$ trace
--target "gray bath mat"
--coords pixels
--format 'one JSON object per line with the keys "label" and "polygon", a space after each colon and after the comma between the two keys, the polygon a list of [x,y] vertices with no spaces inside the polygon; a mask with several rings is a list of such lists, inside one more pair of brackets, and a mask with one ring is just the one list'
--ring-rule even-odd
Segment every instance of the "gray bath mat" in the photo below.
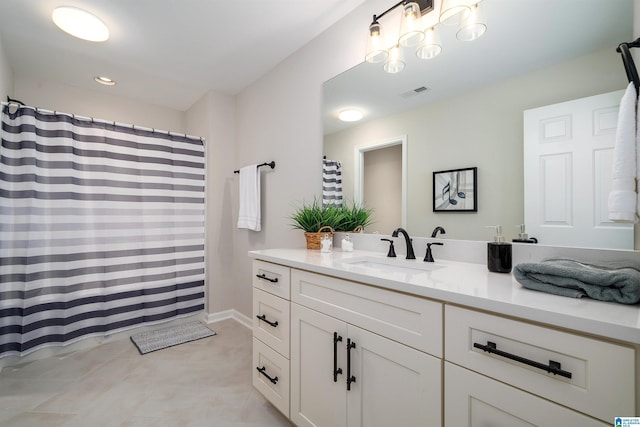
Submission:
{"label": "gray bath mat", "polygon": [[217,334],[198,321],[153,331],[143,332],[131,336],[131,340],[136,346],[142,355],[155,351],[185,343],[215,335]]}

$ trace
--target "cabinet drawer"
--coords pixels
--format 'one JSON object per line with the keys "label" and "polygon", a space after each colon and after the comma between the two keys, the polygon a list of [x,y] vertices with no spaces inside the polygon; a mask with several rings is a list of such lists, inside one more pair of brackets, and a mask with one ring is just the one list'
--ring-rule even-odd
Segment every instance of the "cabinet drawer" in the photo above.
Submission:
{"label": "cabinet drawer", "polygon": [[473,372],[449,363],[445,363],[445,388],[444,392],[445,410],[445,427],[471,426],[476,425],[498,427],[564,426],[603,427],[612,426],[613,418],[607,423],[603,423],[579,413]]}
{"label": "cabinet drawer", "polygon": [[[634,384],[635,378],[634,349],[522,322],[451,306],[445,306],[445,359],[457,364],[611,423],[615,416],[636,413]],[[561,372],[556,374],[548,372],[544,367],[552,365],[556,361]],[[501,354],[491,353],[473,345],[494,346]],[[513,360],[512,355],[522,359]]]}
{"label": "cabinet drawer", "polygon": [[262,261],[256,260],[253,263],[253,285],[254,287],[288,300],[290,299],[290,268],[283,266]]}
{"label": "cabinet drawer", "polygon": [[281,298],[265,292],[259,289],[253,289],[253,335],[285,357],[289,359],[290,325],[290,302]]}
{"label": "cabinet drawer", "polygon": [[259,391],[280,411],[289,418],[289,382],[290,374],[289,361],[281,355],[254,337],[253,340],[253,386]]}
{"label": "cabinet drawer", "polygon": [[292,281],[292,300],[302,305],[319,311],[339,319],[438,357],[442,357],[442,304],[421,298],[362,284],[304,271],[293,269],[291,273]]}

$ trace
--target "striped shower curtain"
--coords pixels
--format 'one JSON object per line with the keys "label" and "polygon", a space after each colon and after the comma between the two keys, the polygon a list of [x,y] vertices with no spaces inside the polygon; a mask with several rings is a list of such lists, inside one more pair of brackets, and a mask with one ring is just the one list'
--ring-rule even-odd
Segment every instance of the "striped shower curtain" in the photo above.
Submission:
{"label": "striped shower curtain", "polygon": [[102,336],[144,324],[152,324],[194,314],[204,309],[204,199],[205,165],[203,141],[199,139],[25,107],[18,108],[3,106],[0,159],[0,356],[24,355],[43,347],[65,345],[90,336]]}

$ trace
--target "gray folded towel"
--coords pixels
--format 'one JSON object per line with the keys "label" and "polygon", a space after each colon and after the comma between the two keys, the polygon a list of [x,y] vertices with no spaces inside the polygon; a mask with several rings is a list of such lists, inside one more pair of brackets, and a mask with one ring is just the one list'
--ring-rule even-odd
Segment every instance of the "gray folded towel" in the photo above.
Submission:
{"label": "gray folded towel", "polygon": [[513,270],[516,280],[526,288],[568,297],[580,298],[586,296],[598,300],[630,304],[637,304],[640,300],[640,262],[623,262],[589,263],[566,259],[549,259],[538,263],[524,263],[516,265]]}

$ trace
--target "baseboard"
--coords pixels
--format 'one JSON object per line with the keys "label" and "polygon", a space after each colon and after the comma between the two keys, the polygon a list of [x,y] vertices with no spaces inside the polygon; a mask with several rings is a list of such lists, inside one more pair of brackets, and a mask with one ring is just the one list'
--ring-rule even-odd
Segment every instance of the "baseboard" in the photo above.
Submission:
{"label": "baseboard", "polygon": [[232,319],[236,321],[249,329],[253,329],[253,324],[252,319],[234,309],[226,310],[214,313],[203,313],[203,320],[208,324],[228,319]]}

